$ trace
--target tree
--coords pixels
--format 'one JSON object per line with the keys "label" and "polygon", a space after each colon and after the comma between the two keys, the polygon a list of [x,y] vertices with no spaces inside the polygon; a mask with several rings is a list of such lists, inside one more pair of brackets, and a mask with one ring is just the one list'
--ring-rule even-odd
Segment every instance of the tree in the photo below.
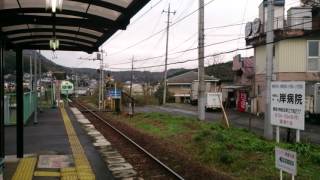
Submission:
{"label": "tree", "polygon": [[[160,86],[154,94],[154,95],[158,100],[159,104],[163,104],[163,95],[164,87],[162,83]],[[173,99],[173,95],[172,93],[168,91],[168,87],[167,89],[167,95],[166,100],[167,102],[171,102]]]}
{"label": "tree", "polygon": [[207,65],[210,66],[211,66],[223,63],[223,61],[225,57],[224,55],[218,55],[214,54],[214,55],[209,58],[208,57]]}

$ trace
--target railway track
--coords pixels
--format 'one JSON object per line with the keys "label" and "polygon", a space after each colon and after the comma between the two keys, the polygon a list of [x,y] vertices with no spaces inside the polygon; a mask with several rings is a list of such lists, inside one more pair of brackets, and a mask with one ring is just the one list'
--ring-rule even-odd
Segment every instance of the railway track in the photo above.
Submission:
{"label": "railway track", "polygon": [[134,169],[137,171],[139,176],[145,179],[166,179],[164,180],[172,179],[176,179],[183,180],[184,178],[152,154],[129,137],[123,132],[117,128],[107,120],[81,103],[77,101],[73,101],[71,104],[76,107],[83,112],[86,117],[90,120],[97,130],[101,132],[103,136],[111,142],[112,144],[129,163],[133,165]]}

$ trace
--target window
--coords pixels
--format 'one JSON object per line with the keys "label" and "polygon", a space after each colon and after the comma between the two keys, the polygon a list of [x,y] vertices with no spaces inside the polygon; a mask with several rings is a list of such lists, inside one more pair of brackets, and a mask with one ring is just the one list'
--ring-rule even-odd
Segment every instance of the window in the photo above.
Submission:
{"label": "window", "polygon": [[260,96],[261,94],[261,86],[259,84],[257,87],[257,95]]}
{"label": "window", "polygon": [[320,41],[318,40],[311,40],[313,41],[308,41],[308,61],[307,63],[308,71],[320,71],[320,44],[319,46]]}

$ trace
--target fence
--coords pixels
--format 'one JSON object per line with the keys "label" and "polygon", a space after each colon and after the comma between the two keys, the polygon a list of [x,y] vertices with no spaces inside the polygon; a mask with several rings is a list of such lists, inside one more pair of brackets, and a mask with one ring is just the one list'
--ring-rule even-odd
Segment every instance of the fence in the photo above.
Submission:
{"label": "fence", "polygon": [[[6,94],[5,99],[5,125],[15,125],[16,123],[16,95],[14,94]],[[23,118],[24,124],[26,124],[34,112],[36,107],[37,99],[37,94],[34,92],[26,92],[28,93],[24,93],[23,102],[24,100],[24,110],[23,114],[24,120]]]}

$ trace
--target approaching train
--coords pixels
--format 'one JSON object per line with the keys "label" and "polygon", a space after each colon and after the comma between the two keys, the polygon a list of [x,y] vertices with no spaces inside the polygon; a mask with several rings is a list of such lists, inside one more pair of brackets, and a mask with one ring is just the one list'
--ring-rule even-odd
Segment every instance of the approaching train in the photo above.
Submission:
{"label": "approaching train", "polygon": [[74,86],[72,82],[68,81],[62,81],[60,85],[60,91],[61,95],[66,97],[69,96],[73,96],[75,92],[74,91]]}

